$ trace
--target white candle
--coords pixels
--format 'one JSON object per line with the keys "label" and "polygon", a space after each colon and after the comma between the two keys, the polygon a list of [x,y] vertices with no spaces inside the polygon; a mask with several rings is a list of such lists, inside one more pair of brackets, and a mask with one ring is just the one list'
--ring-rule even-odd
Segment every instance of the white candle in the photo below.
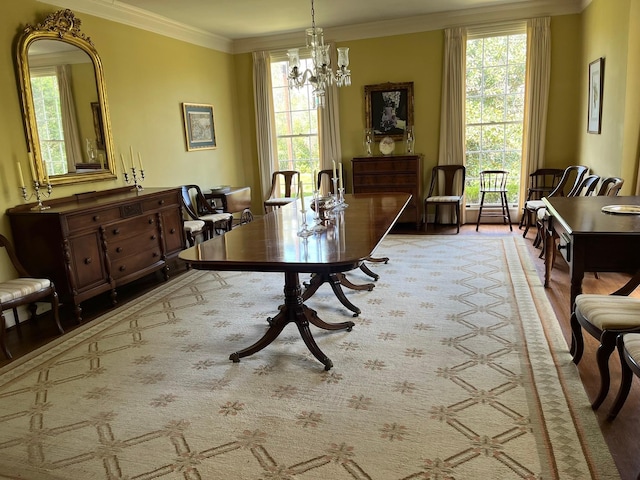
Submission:
{"label": "white candle", "polygon": [[342,168],[342,162],[340,162],[339,165],[338,175],[339,181],[339,188],[342,189],[343,187]]}
{"label": "white candle", "polygon": [[48,169],[46,165],[43,166],[45,176],[45,180],[48,185],[49,183],[49,178]]}
{"label": "white candle", "polygon": [[143,165],[141,157],[141,154],[142,153],[138,152],[138,158],[141,172],[143,169]]}
{"label": "white candle", "polygon": [[315,168],[313,171],[312,183],[313,187],[313,191],[317,191],[319,188],[317,178],[317,171]]}
{"label": "white candle", "polygon": [[120,156],[123,168],[123,173],[126,173],[127,170],[123,155],[124,154],[120,153]]}
{"label": "white candle", "polygon": [[17,162],[17,165],[18,175],[20,183],[20,187],[25,187],[25,184],[22,171],[20,162]]}
{"label": "white candle", "polygon": [[299,183],[299,194],[301,201],[301,210],[305,210],[304,191],[303,187],[303,183],[301,180]]}
{"label": "white candle", "polygon": [[131,164],[133,169],[135,169],[134,158],[133,150],[132,146],[130,146],[130,150]]}
{"label": "white candle", "polygon": [[335,179],[337,178],[336,169],[336,164],[334,160],[332,160],[333,168],[333,177],[331,178]]}
{"label": "white candle", "polygon": [[34,162],[33,153],[31,152],[30,151],[28,155],[29,159],[29,164],[31,172],[32,178],[34,181],[37,180],[37,177],[35,169]]}

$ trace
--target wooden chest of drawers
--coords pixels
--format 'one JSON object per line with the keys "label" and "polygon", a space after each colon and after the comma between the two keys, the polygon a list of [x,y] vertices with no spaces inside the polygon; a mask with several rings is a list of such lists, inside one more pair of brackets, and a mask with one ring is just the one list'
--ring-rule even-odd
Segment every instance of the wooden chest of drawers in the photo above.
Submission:
{"label": "wooden chest of drawers", "polygon": [[62,302],[72,302],[77,320],[81,321],[81,301],[110,290],[112,302],[116,303],[117,296],[116,287],[128,283],[156,270],[162,270],[168,279],[167,261],[175,257],[184,247],[180,189],[147,189],[139,191],[127,187],[72,196],[44,202],[52,208],[41,211],[30,211],[31,205],[22,205],[8,210],[16,250],[20,260],[31,274],[48,278],[54,282]]}
{"label": "wooden chest of drawers", "polygon": [[391,155],[386,156],[356,157],[352,159],[353,193],[362,193],[399,192],[412,194],[412,198],[397,222],[415,222],[417,229],[423,224],[424,216],[422,166],[422,155]]}

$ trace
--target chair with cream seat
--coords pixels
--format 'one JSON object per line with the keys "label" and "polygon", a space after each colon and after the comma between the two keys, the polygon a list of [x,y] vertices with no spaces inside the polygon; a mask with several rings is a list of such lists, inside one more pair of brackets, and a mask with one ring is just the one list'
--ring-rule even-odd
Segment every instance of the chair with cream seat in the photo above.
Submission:
{"label": "chair with cream seat", "polygon": [[619,335],[629,333],[640,333],[640,299],[621,295],[579,294],[575,300],[571,320],[572,340],[570,350],[574,363],[578,364],[583,356],[584,348],[583,330],[599,340],[600,344],[597,350],[596,357],[597,364],[600,375],[600,387],[596,399],[592,402],[592,406],[595,410],[602,404],[608,392],[610,385],[609,358],[616,347],[616,339]]}
{"label": "chair with cream seat", "polygon": [[20,328],[17,308],[28,304],[32,322],[36,317],[36,302],[41,301],[51,302],[51,311],[58,330],[62,335],[64,331],[60,323],[58,310],[59,304],[57,292],[52,281],[45,278],[35,278],[29,275],[18,259],[12,245],[6,237],[0,234],[0,247],[4,247],[13,266],[18,274],[18,278],[0,282],[0,347],[8,359],[13,358],[6,344],[6,321],[4,311],[12,309],[16,328]]}
{"label": "chair with cream seat", "polygon": [[300,172],[293,170],[283,170],[273,172],[272,177],[271,189],[267,198],[264,202],[264,211],[267,213],[275,209],[296,201],[298,194],[298,187],[300,180]]}
{"label": "chair with cream seat", "polygon": [[619,177],[605,177],[602,181],[597,193],[598,196],[617,196],[619,193],[624,183],[623,179]]}
{"label": "chair with cream seat", "polygon": [[623,406],[628,396],[632,384],[633,376],[640,376],[640,333],[625,333],[617,337],[617,346],[620,358],[621,366],[621,381],[618,393],[608,415],[609,420],[613,420],[617,415]]}
{"label": "chair with cream seat", "polygon": [[[464,165],[455,164],[453,165],[436,165],[432,170],[429,191],[424,202],[425,214],[429,206],[433,205],[435,208],[434,225],[438,220],[439,207],[444,206],[453,207],[456,222],[457,232],[459,234],[461,221],[460,212],[460,206],[464,197],[465,177],[466,169]],[[427,224],[425,223],[425,231]]]}
{"label": "chair with cream seat", "polygon": [[194,246],[196,243],[196,239],[199,235],[204,240],[208,239],[207,234],[206,223],[201,220],[183,220],[183,226],[184,230],[186,239],[188,246]]}
{"label": "chair with cream seat", "polygon": [[197,185],[183,185],[181,188],[181,195],[183,208],[191,220],[195,220],[204,221],[207,232],[206,238],[211,238],[217,233],[223,233],[231,230],[232,226],[233,216],[231,213],[219,212],[212,208],[205,198],[199,186]]}
{"label": "chair with cream seat", "polygon": [[[583,179],[590,169],[585,166],[576,165],[567,167],[564,171],[560,180],[555,188],[546,196],[547,198],[564,196],[568,197],[575,196],[581,185]],[[525,216],[523,238],[525,238],[531,226],[534,225],[537,219],[537,211],[545,207],[543,201],[541,200],[529,200],[525,202],[523,214]],[[538,246],[544,239],[538,231],[534,241],[534,245]]]}
{"label": "chair with cream seat", "polygon": [[[564,171],[563,169],[551,168],[540,168],[529,174],[529,185],[525,202],[532,200],[538,200],[552,192],[559,182]],[[523,213],[519,225],[520,230],[525,223],[526,213],[523,207]]]}

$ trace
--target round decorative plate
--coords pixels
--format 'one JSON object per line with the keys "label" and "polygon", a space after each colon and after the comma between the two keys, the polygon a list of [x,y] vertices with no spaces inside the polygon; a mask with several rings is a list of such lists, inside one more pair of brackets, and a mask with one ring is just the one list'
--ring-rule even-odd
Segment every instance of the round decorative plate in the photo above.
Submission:
{"label": "round decorative plate", "polygon": [[211,192],[214,193],[226,193],[230,190],[230,186],[228,185],[221,185],[217,186],[211,187]]}
{"label": "round decorative plate", "polygon": [[627,215],[631,214],[640,215],[640,206],[636,205],[609,205],[608,206],[604,206],[601,210],[606,213],[617,214],[627,214]]}
{"label": "round decorative plate", "polygon": [[389,155],[393,153],[395,147],[395,143],[393,139],[390,137],[385,137],[380,141],[379,146],[379,148],[380,152],[384,155]]}

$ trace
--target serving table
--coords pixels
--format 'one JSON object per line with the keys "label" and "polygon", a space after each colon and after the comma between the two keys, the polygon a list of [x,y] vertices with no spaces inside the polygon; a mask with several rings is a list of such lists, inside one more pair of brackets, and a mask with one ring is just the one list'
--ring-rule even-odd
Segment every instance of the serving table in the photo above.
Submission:
{"label": "serving table", "polygon": [[[320,328],[328,330],[351,330],[354,325],[351,321],[335,323],[329,323],[319,318],[316,311],[305,306],[299,277],[301,273],[328,275],[345,272],[358,268],[373,252],[392,227],[411,199],[411,195],[403,193],[345,195],[348,208],[336,213],[334,218],[328,222],[326,230],[319,234],[304,238],[296,235],[301,223],[299,200],[267,214],[243,226],[181,252],[179,258],[189,263],[195,269],[208,270],[280,272],[284,273],[284,303],[275,317],[268,319],[269,327],[265,335],[252,345],[230,355],[230,361],[239,362],[241,358],[258,352],[275,340],[287,324],[295,323],[305,344],[311,352],[324,366],[325,370],[332,369],[333,363],[318,347],[309,328],[310,323]],[[307,223],[311,225],[313,212],[309,211]]]}
{"label": "serving table", "polygon": [[[544,197],[543,201],[549,215],[549,233],[545,239],[545,248],[548,253],[545,257],[545,287],[548,282],[554,256],[551,252],[555,246],[554,236],[559,239],[557,249],[569,264],[571,285],[570,308],[572,309],[576,296],[582,293],[582,282],[585,272],[610,272],[635,273],[640,271],[640,215],[632,214],[614,214],[602,212],[602,208],[611,205],[640,206],[640,196],[590,196],[588,197]],[[629,294],[640,282],[640,275],[636,274],[616,293]]]}

